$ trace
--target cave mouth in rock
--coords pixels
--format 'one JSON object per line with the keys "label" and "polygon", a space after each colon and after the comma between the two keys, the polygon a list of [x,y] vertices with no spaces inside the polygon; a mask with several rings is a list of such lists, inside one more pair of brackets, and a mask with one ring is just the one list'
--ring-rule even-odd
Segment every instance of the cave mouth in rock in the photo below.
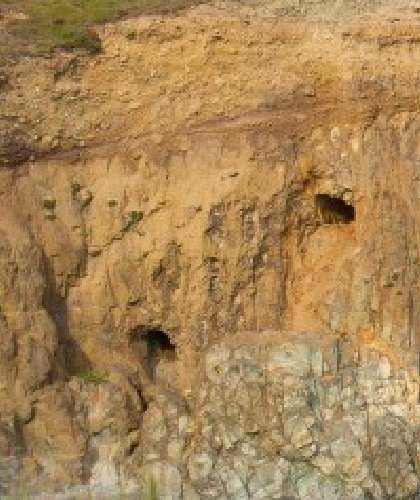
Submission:
{"label": "cave mouth in rock", "polygon": [[167,362],[172,362],[176,360],[176,347],[172,342],[169,335],[165,331],[154,328],[137,328],[131,332],[131,342],[135,345],[139,355],[140,361],[143,365],[152,380],[156,380],[156,370],[159,363],[163,360]]}
{"label": "cave mouth in rock", "polygon": [[355,209],[352,205],[347,203],[342,199],[325,194],[317,194],[315,200],[318,216],[323,224],[349,224],[355,220]]}

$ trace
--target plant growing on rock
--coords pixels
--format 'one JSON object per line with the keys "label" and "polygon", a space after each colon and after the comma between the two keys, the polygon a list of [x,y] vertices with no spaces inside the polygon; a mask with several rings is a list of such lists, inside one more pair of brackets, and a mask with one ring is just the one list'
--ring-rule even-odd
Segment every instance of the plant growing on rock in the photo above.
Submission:
{"label": "plant growing on rock", "polygon": [[141,500],[159,500],[158,485],[156,479],[151,476],[147,479],[146,483],[145,492],[143,496],[142,495]]}
{"label": "plant growing on rock", "polygon": [[109,375],[104,372],[90,371],[86,371],[88,372],[83,372],[78,375],[79,378],[85,382],[89,383],[93,383],[97,385],[104,383],[108,381],[108,376]]}

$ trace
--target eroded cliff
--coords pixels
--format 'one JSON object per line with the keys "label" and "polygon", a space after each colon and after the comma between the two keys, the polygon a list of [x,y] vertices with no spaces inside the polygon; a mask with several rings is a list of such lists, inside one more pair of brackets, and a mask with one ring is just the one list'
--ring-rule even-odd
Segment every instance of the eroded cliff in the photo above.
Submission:
{"label": "eroded cliff", "polygon": [[88,484],[99,497],[155,478],[163,498],[415,498],[419,491],[419,246],[419,108],[420,16],[415,6],[363,5],[355,1],[325,18],[314,17],[320,4],[288,5],[272,3],[203,5],[174,17],[141,17],[98,28],[104,51],[96,56],[62,53],[46,58],[29,56],[7,63],[0,81],[0,401],[0,455],[4,457],[2,489],[26,487],[33,493]]}

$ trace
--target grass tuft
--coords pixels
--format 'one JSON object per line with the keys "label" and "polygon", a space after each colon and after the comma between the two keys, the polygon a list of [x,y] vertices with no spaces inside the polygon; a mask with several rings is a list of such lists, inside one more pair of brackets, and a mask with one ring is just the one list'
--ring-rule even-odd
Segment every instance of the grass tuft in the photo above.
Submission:
{"label": "grass tuft", "polygon": [[1,5],[25,14],[28,19],[19,19],[9,23],[9,31],[16,36],[33,43],[38,52],[48,52],[57,48],[68,49],[82,48],[92,53],[100,50],[100,40],[92,28],[92,26],[112,21],[127,16],[145,14],[170,14],[193,5],[201,4],[203,0],[35,0],[2,0]]}
{"label": "grass tuft", "polygon": [[102,383],[104,383],[108,381],[108,376],[105,372],[87,371],[89,372],[85,372],[78,374],[78,377],[82,380],[86,382],[90,382],[95,384],[98,385]]}
{"label": "grass tuft", "polygon": [[159,500],[160,497],[158,491],[158,487],[157,482],[155,478],[151,476],[148,480],[146,484],[146,490],[142,499],[143,500]]}

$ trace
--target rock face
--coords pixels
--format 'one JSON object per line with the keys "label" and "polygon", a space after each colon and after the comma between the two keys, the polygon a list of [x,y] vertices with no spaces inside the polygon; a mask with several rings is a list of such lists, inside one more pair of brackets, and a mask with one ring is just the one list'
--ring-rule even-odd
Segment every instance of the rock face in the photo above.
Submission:
{"label": "rock face", "polygon": [[137,498],[139,489],[164,498],[295,499],[414,498],[420,494],[419,346],[420,342],[418,209],[420,141],[418,78],[420,18],[414,5],[348,2],[324,19],[311,16],[329,8],[321,2],[246,3],[199,7],[176,17],[131,19],[99,29],[104,51],[96,56],[57,54],[46,59],[22,58],[5,67],[0,96],[0,495],[67,491],[72,495],[105,497],[123,490]]}
{"label": "rock face", "polygon": [[[418,492],[420,471],[414,467],[417,440],[415,423],[418,418],[418,378],[403,370],[394,371],[387,358],[368,347],[360,348],[338,339],[325,339],[311,333],[282,335],[272,332],[240,335],[211,347],[205,356],[201,382],[191,396],[190,416],[181,416],[178,409],[178,428],[166,430],[164,435],[150,435],[140,453],[148,462],[149,454],[159,450],[162,442],[168,447],[157,456],[156,471],[163,471],[171,461],[180,462],[178,455],[172,455],[172,449],[183,450],[187,459],[181,473],[196,491],[198,498],[314,498],[318,499],[391,498],[411,498]],[[148,412],[165,415],[168,421],[175,412],[173,403],[168,400],[155,402]]]}

